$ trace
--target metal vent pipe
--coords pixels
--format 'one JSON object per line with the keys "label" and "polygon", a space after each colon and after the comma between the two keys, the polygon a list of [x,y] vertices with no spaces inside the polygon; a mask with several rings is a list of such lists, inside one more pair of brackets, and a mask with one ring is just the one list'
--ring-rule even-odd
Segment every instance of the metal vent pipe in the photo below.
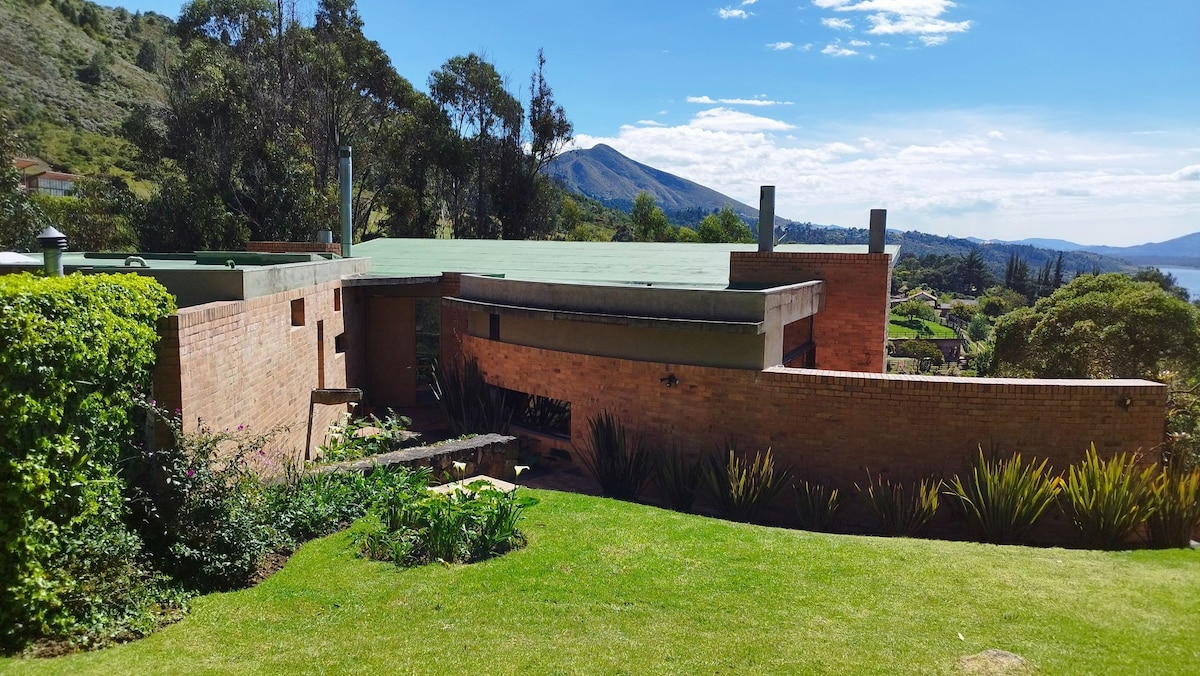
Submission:
{"label": "metal vent pipe", "polygon": [[341,238],[341,254],[344,259],[351,256],[353,234],[352,229],[352,194],[351,190],[352,174],[352,150],[350,146],[341,146],[339,150],[339,180],[340,202]]}
{"label": "metal vent pipe", "polygon": [[67,248],[67,239],[65,235],[50,225],[38,235],[37,240],[43,251],[43,267],[47,276],[64,276],[62,254]]}

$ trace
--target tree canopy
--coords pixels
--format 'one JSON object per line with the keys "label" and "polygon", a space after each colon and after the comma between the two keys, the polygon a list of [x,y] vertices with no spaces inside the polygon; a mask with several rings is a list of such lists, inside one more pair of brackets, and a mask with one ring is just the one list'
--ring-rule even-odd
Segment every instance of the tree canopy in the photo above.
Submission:
{"label": "tree canopy", "polygon": [[380,46],[362,35],[363,23],[353,0],[318,0],[310,24],[297,15],[295,0],[194,0],[183,7],[177,28],[184,54],[170,71],[169,101],[164,109],[135,108],[121,131],[140,151],[141,172],[161,185],[144,212],[142,246],[162,250],[241,247],[246,240],[311,240],[318,230],[337,228],[338,147],[353,147],[353,215],[355,231],[401,236],[432,236],[439,226],[450,226],[457,237],[540,238],[550,233],[560,200],[540,171],[571,139],[572,128],[544,76],[545,58],[539,50],[525,108],[491,63],[477,54],[452,57],[429,77],[430,96],[417,91],[397,72]]}
{"label": "tree canopy", "polygon": [[727,204],[715,213],[710,213],[702,219],[696,230],[696,234],[701,242],[713,243],[722,242],[749,243],[754,241],[753,234],[749,228],[735,212]]}
{"label": "tree canopy", "polygon": [[1111,273],[1102,275],[1083,275],[1030,307],[1020,308],[999,318],[995,326],[995,370],[998,375],[1074,378],[1159,378],[1164,370],[1184,368],[1196,361],[1200,326],[1196,308],[1166,291],[1157,283],[1136,281],[1123,274]]}

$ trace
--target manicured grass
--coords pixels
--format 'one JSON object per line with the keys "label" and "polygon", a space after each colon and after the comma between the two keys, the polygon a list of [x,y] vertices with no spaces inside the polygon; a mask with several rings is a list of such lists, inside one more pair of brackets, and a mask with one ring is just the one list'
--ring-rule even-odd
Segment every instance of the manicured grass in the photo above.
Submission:
{"label": "manicured grass", "polygon": [[1042,673],[1189,673],[1200,661],[1200,552],[1180,550],[1109,553],[815,534],[736,524],[604,499],[539,490],[542,503],[527,512],[528,548],[480,564],[402,569],[356,558],[345,533],[309,543],[277,574],[254,589],[200,598],[189,618],[147,639],[98,652],[42,661],[0,660],[2,672],[137,673],[281,673],[322,671],[336,673],[953,673],[959,657],[995,647],[1022,655]]}
{"label": "manicured grass", "polygon": [[929,339],[934,338],[938,339],[945,338],[952,339],[958,336],[953,329],[933,321],[924,320],[917,318],[910,319],[896,314],[889,314],[888,338],[924,338]]}

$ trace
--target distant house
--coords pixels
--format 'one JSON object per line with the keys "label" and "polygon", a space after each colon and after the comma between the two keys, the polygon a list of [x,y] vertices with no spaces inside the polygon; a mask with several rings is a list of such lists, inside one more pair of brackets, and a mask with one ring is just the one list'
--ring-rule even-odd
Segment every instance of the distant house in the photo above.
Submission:
{"label": "distant house", "polygon": [[67,196],[73,191],[75,183],[84,177],[78,175],[50,170],[48,165],[35,159],[27,158],[14,158],[13,167],[22,172],[22,186],[27,194],[38,194],[54,196]]}
{"label": "distant house", "polygon": [[922,290],[908,297],[906,300],[918,300],[932,307],[936,308],[940,301],[938,297],[927,291]]}

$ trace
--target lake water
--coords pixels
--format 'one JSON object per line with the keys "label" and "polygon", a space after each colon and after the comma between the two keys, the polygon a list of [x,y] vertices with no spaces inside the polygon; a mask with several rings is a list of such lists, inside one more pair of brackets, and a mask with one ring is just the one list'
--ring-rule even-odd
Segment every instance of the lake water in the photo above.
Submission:
{"label": "lake water", "polygon": [[1184,287],[1190,292],[1190,296],[1192,300],[1200,299],[1200,268],[1186,268],[1164,267],[1158,266],[1162,272],[1172,274],[1176,279],[1178,285]]}

